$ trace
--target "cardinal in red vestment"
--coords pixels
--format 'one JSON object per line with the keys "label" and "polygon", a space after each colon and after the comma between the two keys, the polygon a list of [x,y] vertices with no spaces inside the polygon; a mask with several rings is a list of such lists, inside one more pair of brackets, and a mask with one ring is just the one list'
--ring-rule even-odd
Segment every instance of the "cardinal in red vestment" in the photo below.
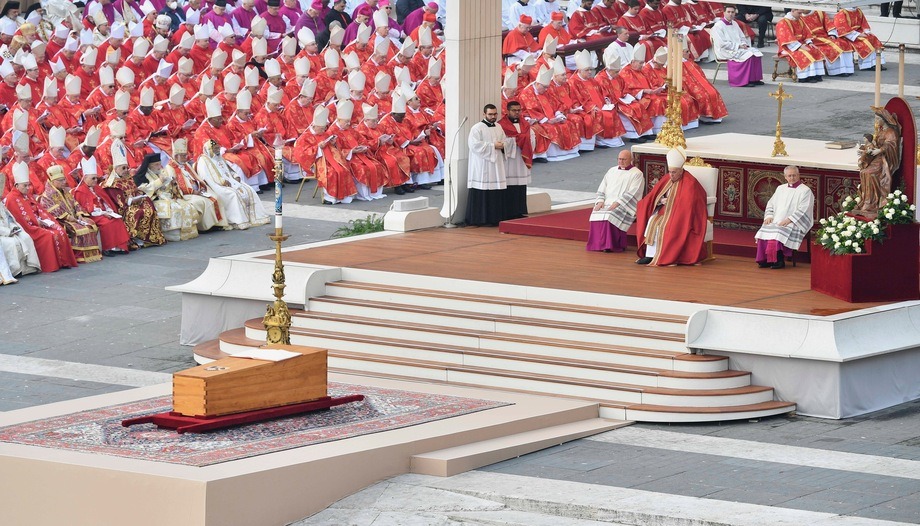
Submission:
{"label": "cardinal in red vestment", "polygon": [[664,266],[677,264],[690,265],[701,262],[707,255],[704,241],[707,224],[706,192],[697,180],[683,168],[686,156],[681,148],[675,148],[667,153],[668,177],[662,177],[651,191],[637,203],[636,230],[640,258],[636,263],[654,266]]}
{"label": "cardinal in red vestment", "polygon": [[14,187],[7,195],[5,199],[5,205],[13,217],[23,229],[33,240],[43,272],[54,272],[62,268],[70,268],[78,266],[69,238],[63,227],[49,214],[40,206],[31,190],[31,183],[29,179],[29,166],[22,161],[13,166]]}

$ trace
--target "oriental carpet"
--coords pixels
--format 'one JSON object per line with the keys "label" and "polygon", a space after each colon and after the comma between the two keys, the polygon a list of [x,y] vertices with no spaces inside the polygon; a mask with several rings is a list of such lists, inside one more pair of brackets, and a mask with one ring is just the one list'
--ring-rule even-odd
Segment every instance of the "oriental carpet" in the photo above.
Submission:
{"label": "oriental carpet", "polygon": [[166,396],[117,405],[0,428],[0,441],[19,444],[200,467],[279,451],[411,426],[508,405],[501,402],[364,386],[330,383],[328,387],[329,395],[335,397],[356,394],[365,394],[365,401],[350,403],[322,411],[201,434],[181,434],[149,424],[121,427],[122,420],[171,410],[171,397]]}

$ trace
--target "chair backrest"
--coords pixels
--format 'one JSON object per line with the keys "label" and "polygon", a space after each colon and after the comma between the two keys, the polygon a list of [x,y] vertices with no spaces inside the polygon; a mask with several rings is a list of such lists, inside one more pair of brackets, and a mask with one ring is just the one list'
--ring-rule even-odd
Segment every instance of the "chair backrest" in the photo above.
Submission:
{"label": "chair backrest", "polygon": [[711,167],[691,166],[688,164],[684,166],[685,170],[691,174],[704,188],[708,197],[713,198],[717,197],[718,179],[718,168]]}

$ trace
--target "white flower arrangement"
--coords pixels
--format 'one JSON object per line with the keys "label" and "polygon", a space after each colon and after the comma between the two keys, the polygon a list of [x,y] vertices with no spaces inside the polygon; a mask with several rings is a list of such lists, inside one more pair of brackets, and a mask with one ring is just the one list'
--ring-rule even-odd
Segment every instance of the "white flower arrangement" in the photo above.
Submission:
{"label": "white flower arrangement", "polygon": [[896,190],[887,196],[887,204],[880,208],[878,217],[872,221],[864,221],[846,214],[852,210],[859,204],[860,200],[859,196],[847,196],[841,203],[841,213],[818,220],[821,227],[817,233],[818,243],[833,254],[860,254],[864,252],[865,241],[870,239],[880,241],[886,238],[885,227],[890,224],[906,224],[914,222],[915,205],[909,203],[906,197],[901,190]]}

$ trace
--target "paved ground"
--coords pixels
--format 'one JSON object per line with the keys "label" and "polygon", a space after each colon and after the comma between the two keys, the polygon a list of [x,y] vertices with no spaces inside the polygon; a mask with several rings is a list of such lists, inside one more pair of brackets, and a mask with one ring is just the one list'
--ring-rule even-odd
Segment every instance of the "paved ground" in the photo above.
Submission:
{"label": "paved ground", "polygon": [[[698,524],[867,524],[871,518],[920,524],[920,403],[915,402],[844,422],[785,416],[754,422],[685,426],[641,425],[556,447],[447,480],[406,476],[377,485],[300,524],[469,524],[588,525],[603,521],[669,524],[667,516],[695,517]],[[17,286],[0,287],[0,412],[167,381],[170,373],[193,365],[189,348],[178,345],[180,297],[163,288],[193,279],[205,268],[209,257],[271,248],[267,226],[244,232],[219,232],[52,274],[24,277]],[[845,80],[829,80],[817,85],[785,84],[794,98],[786,103],[783,124],[786,137],[854,140],[873,127],[868,107],[872,102],[873,73],[864,72]],[[298,204],[290,187],[285,194],[285,226],[293,244],[325,240],[347,221],[386,211],[392,200],[320,207],[309,182]],[[532,187],[548,190],[556,203],[592,197],[602,173],[615,162],[617,149],[593,151],[566,163],[536,165]],[[717,82],[731,114],[723,124],[691,130],[686,136],[733,132],[773,135],[776,103],[767,95],[775,86],[748,89],[727,87],[723,71]],[[920,55],[911,55],[907,72],[908,99],[920,117]],[[893,95],[898,71],[893,63],[883,75],[884,91]],[[422,193],[440,207],[443,186]]]}

